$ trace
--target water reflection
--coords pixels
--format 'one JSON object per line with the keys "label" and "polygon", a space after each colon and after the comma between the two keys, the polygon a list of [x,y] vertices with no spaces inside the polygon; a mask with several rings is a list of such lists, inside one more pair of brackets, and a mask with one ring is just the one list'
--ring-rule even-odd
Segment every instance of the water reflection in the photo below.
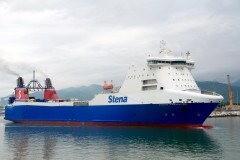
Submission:
{"label": "water reflection", "polygon": [[14,158],[13,158],[14,160],[21,159],[27,155],[27,151],[28,145],[27,147],[28,143],[28,139],[26,134],[22,134],[24,135],[21,135],[21,137],[15,137],[13,140],[14,150],[13,155],[14,153]]}
{"label": "water reflection", "polygon": [[46,136],[44,137],[43,152],[43,159],[44,159],[48,160],[52,158],[54,154],[54,150],[57,143],[57,138],[54,136]]}
{"label": "water reflection", "polygon": [[5,125],[5,140],[6,142],[12,150],[13,159],[21,159],[30,158],[40,154],[43,159],[61,158],[59,159],[69,159],[76,157],[90,159],[130,159],[128,158],[136,159],[143,159],[147,158],[154,159],[161,157],[167,156],[168,158],[172,156],[176,159],[184,157],[193,158],[199,158],[204,159],[204,157],[220,159],[222,150],[218,142],[206,133],[204,129],[170,128],[156,128],[134,127],[78,127],[56,126],[28,125],[15,124],[11,123]]}

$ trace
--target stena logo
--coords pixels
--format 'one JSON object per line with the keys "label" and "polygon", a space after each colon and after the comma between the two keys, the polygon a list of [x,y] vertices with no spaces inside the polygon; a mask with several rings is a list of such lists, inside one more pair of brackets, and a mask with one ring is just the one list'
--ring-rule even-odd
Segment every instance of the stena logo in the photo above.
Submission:
{"label": "stena logo", "polygon": [[21,90],[19,90],[18,95],[19,97],[17,98],[21,99],[22,98],[21,95]]}
{"label": "stena logo", "polygon": [[108,103],[123,103],[127,102],[128,98],[127,96],[121,97],[119,97],[115,96],[117,97],[110,95],[108,98]]}

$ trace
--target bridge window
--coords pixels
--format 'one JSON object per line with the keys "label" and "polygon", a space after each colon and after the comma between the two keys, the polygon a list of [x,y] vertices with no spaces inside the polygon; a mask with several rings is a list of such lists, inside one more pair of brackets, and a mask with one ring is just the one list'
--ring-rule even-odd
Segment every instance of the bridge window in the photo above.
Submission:
{"label": "bridge window", "polygon": [[153,85],[149,86],[142,86],[142,90],[144,91],[149,90],[156,90],[157,89],[157,85]]}
{"label": "bridge window", "polygon": [[172,61],[171,64],[176,65],[186,65],[186,61]]}
{"label": "bridge window", "polygon": [[143,85],[150,84],[156,84],[157,82],[157,80],[155,79],[147,79],[149,80],[144,80],[142,81]]}

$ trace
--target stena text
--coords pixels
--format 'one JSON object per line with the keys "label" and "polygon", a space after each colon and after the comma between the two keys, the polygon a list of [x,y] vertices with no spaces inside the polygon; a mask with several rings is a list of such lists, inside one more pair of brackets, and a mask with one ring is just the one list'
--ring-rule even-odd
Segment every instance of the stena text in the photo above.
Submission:
{"label": "stena text", "polygon": [[121,97],[120,97],[109,95],[108,99],[108,103],[124,103],[128,101],[128,97],[127,96]]}

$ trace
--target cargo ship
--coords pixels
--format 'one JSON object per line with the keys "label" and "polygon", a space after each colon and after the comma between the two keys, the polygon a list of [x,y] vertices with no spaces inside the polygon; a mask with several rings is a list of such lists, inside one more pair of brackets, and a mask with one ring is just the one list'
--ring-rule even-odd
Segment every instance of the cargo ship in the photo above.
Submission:
{"label": "cargo ship", "polygon": [[[5,119],[16,123],[37,124],[77,125],[112,126],[197,126],[202,126],[204,122],[211,113],[224,98],[215,92],[201,90],[197,85],[190,71],[194,69],[195,63],[190,57],[189,51],[185,56],[176,57],[172,53],[166,46],[163,41],[160,49],[160,53],[156,56],[147,56],[145,65],[139,66],[131,65],[128,69],[125,79],[121,87],[117,89],[112,83],[103,83],[103,92],[98,94],[91,101],[70,101],[59,99],[56,91],[53,86],[50,78],[46,78],[44,87],[34,78],[25,86],[22,76],[17,79],[17,86],[15,89],[15,95],[9,98],[9,103],[5,108]],[[44,90],[44,95],[43,99],[38,99],[29,96],[29,90],[39,88]],[[32,82],[33,86],[30,85]]]}

